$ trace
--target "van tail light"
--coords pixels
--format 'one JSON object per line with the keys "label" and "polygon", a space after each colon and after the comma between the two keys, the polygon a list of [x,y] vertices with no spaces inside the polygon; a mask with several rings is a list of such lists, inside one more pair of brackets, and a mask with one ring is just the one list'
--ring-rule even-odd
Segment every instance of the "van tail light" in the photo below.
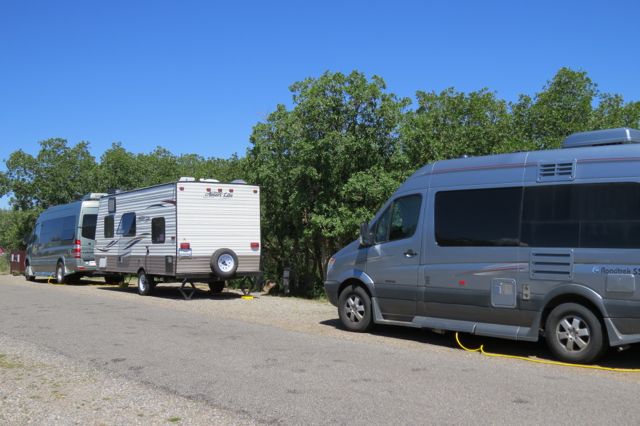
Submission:
{"label": "van tail light", "polygon": [[258,242],[251,242],[250,246],[252,250],[258,250],[260,247],[260,243]]}
{"label": "van tail light", "polygon": [[186,242],[182,242],[184,243],[180,243],[180,249],[181,249],[185,250],[190,249],[190,243]]}
{"label": "van tail light", "polygon": [[73,249],[72,250],[73,257],[78,259],[81,258],[81,240],[75,240]]}

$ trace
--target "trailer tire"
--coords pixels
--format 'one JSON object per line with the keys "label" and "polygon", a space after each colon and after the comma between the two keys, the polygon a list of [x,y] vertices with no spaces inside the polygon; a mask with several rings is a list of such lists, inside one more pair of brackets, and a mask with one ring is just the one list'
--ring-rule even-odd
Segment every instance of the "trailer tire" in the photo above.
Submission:
{"label": "trailer tire", "polygon": [[237,255],[230,249],[223,248],[218,250],[212,255],[210,263],[211,270],[221,279],[228,279],[234,276],[238,267],[238,262]]}
{"label": "trailer tire", "polygon": [[225,287],[225,281],[212,281],[208,283],[210,290],[211,294],[221,294]]}
{"label": "trailer tire", "polygon": [[124,282],[124,277],[120,275],[105,275],[104,278],[106,284],[120,284],[123,280]]}
{"label": "trailer tire", "polygon": [[152,277],[148,276],[142,268],[138,273],[138,293],[143,296],[150,295],[153,289]]}

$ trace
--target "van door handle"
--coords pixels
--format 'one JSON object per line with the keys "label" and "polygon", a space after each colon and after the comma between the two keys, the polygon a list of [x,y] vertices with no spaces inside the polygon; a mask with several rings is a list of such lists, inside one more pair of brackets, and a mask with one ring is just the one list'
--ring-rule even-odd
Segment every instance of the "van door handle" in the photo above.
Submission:
{"label": "van door handle", "polygon": [[411,249],[407,250],[409,251],[404,252],[404,256],[408,258],[411,258],[417,255],[418,253],[415,252]]}

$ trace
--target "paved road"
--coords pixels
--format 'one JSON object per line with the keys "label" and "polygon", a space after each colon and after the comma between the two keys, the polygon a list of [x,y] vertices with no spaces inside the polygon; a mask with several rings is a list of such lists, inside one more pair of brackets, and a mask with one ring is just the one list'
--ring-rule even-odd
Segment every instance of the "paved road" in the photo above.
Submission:
{"label": "paved road", "polygon": [[[302,314],[291,320],[301,322],[291,329],[269,320],[262,324],[236,316],[216,315],[216,307],[230,301],[202,299],[191,301],[168,298],[143,298],[131,292],[114,292],[95,286],[54,286],[43,283],[27,283],[21,278],[0,276],[0,333],[87,364],[149,385],[266,423],[305,424],[413,424],[424,423],[537,424],[541,423],[636,424],[640,421],[640,374],[593,371],[490,358],[447,347],[445,338],[424,331],[387,328],[376,334],[351,339],[352,334],[335,328],[335,322],[311,320]],[[610,355],[606,362],[640,369],[640,357],[635,349],[628,354]],[[509,351],[545,351],[537,345],[525,345],[506,342],[502,349]],[[268,303],[266,297],[251,303]],[[286,298],[286,303],[296,304],[295,300]],[[398,344],[407,339],[411,345]]]}

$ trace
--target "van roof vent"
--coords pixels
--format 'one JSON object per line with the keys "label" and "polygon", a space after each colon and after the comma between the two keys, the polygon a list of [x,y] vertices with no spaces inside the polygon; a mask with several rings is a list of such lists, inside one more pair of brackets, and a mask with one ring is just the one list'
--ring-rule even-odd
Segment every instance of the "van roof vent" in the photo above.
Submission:
{"label": "van roof vent", "polygon": [[540,163],[538,167],[538,182],[563,181],[573,180],[575,176],[575,162],[546,163]]}
{"label": "van roof vent", "polygon": [[216,183],[220,182],[219,180],[211,178],[200,178],[199,181],[202,182]]}
{"label": "van roof vent", "polygon": [[613,129],[609,129],[575,133],[570,135],[563,141],[562,148],[572,148],[592,146],[614,145],[619,144],[640,143],[640,130],[628,128],[615,128]]}

